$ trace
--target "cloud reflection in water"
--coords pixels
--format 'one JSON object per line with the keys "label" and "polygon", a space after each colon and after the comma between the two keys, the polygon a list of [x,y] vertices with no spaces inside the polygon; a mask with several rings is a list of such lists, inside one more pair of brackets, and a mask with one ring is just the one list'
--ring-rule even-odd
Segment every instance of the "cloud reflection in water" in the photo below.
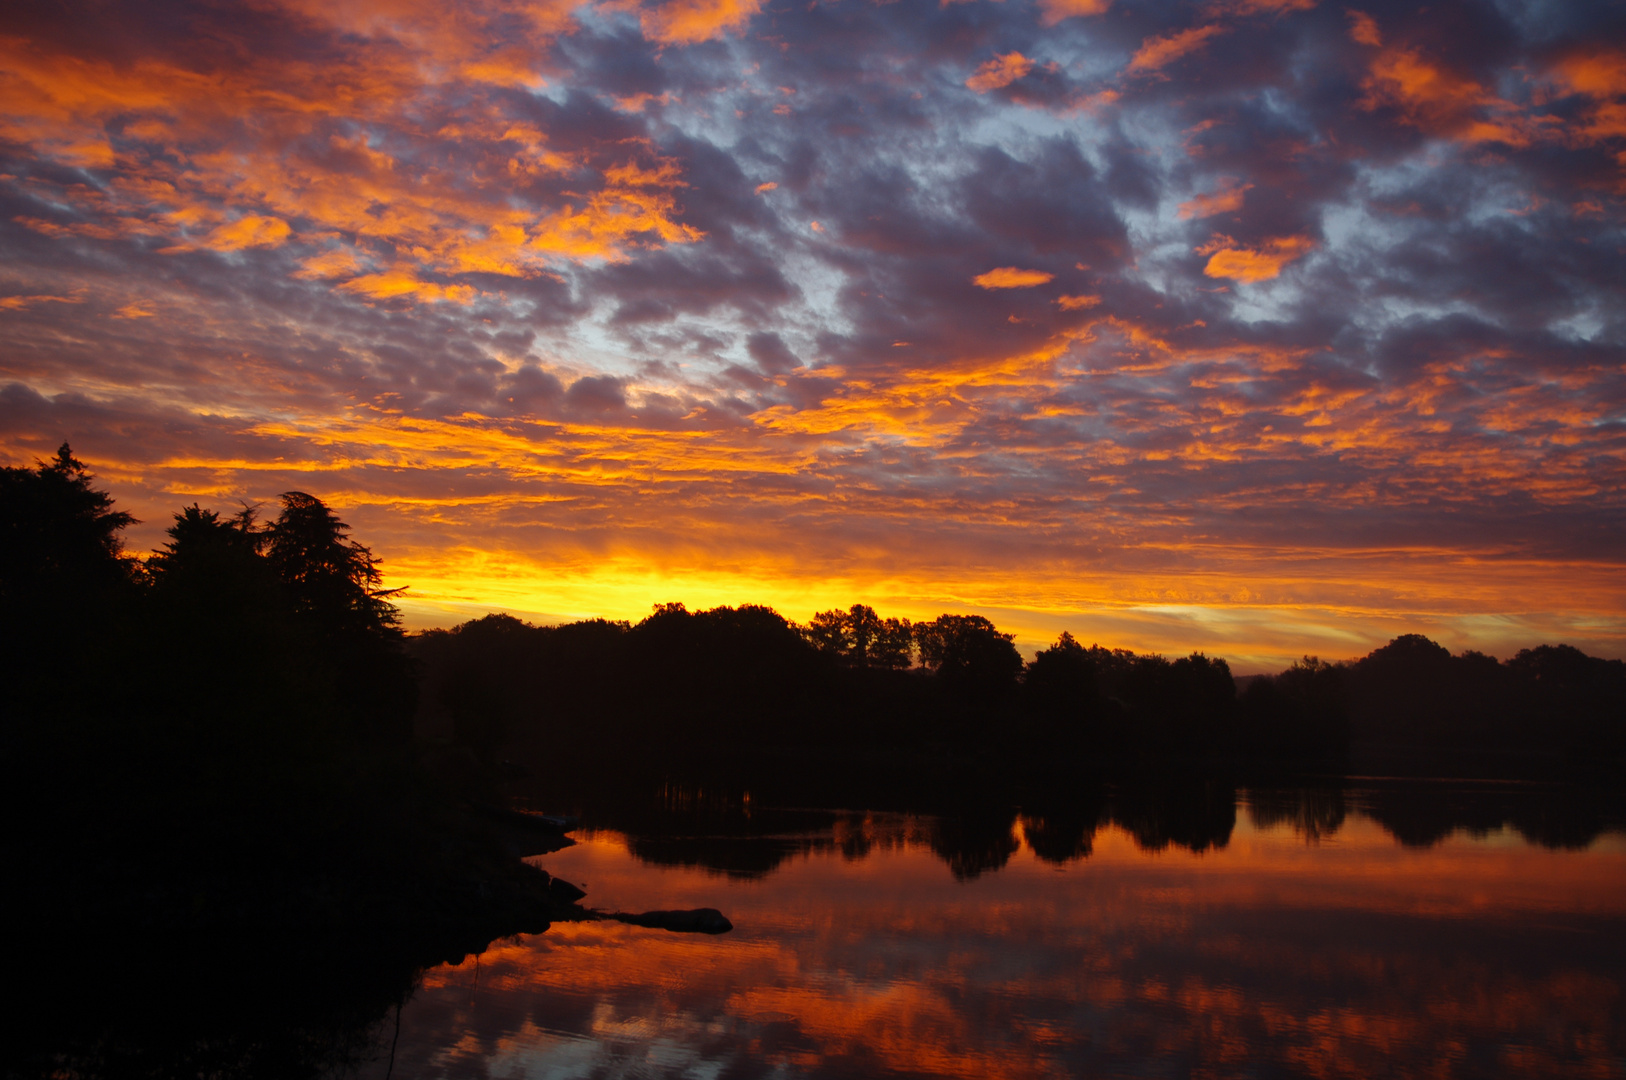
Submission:
{"label": "cloud reflection in water", "polygon": [[[1364,1077],[1394,1071],[1459,1076],[1610,1075],[1626,1054],[1621,987],[1626,961],[1626,841],[1608,833],[1582,851],[1534,848],[1507,829],[1477,837],[1458,832],[1427,849],[1406,847],[1361,811],[1307,844],[1305,829],[1267,811],[1239,814],[1229,841],[1198,854],[1175,845],[1151,852],[1117,824],[1096,831],[1087,859],[1042,861],[1017,826],[1019,848],[1000,871],[958,881],[932,849],[929,823],[907,815],[851,816],[834,831],[848,842],[808,846],[757,878],[640,862],[624,834],[600,831],[546,860],[551,871],[586,883],[592,903],[608,908],[721,906],[738,927],[730,936],[700,939],[609,924],[561,925],[427,975],[404,1015],[400,1058],[413,1076],[818,1076],[1295,1075]],[[855,859],[854,832],[871,834]]]}

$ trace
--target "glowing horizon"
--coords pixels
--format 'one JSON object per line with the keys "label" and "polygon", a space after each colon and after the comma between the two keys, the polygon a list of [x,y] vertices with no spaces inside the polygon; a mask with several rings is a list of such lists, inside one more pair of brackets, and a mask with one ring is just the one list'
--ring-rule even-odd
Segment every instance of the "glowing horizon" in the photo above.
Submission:
{"label": "glowing horizon", "polygon": [[227,510],[296,488],[324,498],[376,553],[412,627],[445,625],[497,609],[540,620],[643,617],[656,602],[769,604],[793,620],[860,601],[897,616],[985,613],[1031,652],[1064,630],[1108,646],[1225,656],[1239,673],[1273,670],[1306,653],[1347,659],[1408,631],[1502,656],[1546,641],[1626,658],[1626,39],[1588,10],[1380,4],[899,3],[572,3],[266,0],[230,13],[182,4],[161,24],[131,6],[0,15],[0,341],[0,462],[26,465],[66,440],[141,524],[128,537],[135,552],[156,548],[172,512],[194,501]]}

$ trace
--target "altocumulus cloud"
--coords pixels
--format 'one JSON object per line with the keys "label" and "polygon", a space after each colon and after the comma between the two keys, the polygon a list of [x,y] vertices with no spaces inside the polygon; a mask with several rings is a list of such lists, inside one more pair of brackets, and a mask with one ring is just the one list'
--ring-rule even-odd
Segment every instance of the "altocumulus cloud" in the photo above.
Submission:
{"label": "altocumulus cloud", "polygon": [[1586,3],[1129,3],[1091,0],[764,4],[751,0],[435,4],[269,2],[246,7],[14,4],[0,18],[0,384],[0,431],[12,464],[48,455],[66,437],[141,518],[135,546],[153,546],[173,507],[310,490],[331,499],[382,556],[420,623],[498,607],[541,615],[640,615],[652,600],[774,603],[792,617],[858,599],[904,615],[980,610],[1036,644],[1060,629],[1134,647],[1202,647],[1257,669],[1306,651],[1348,656],[1409,628],[1494,652],[1551,639],[1622,655],[1626,460],[1626,28],[1617,9]]}

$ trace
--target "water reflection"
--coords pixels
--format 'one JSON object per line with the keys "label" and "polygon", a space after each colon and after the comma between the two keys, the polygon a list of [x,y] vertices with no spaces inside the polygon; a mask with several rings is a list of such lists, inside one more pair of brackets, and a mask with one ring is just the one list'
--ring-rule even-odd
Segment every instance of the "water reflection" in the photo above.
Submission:
{"label": "water reflection", "polygon": [[1622,828],[1621,795],[1593,788],[1556,788],[1548,785],[1502,782],[1414,783],[1398,782],[1366,784],[1356,790],[1364,810],[1407,846],[1428,847],[1458,831],[1482,837],[1510,827],[1532,844],[1558,849],[1579,850],[1592,843],[1604,830]]}
{"label": "water reflection", "polygon": [[737,929],[717,939],[608,923],[557,924],[546,933],[497,943],[478,956],[416,972],[408,951],[348,942],[271,942],[246,929],[237,940],[154,944],[124,932],[42,944],[13,957],[45,980],[13,1016],[10,1075],[477,1077],[716,1076],[1626,1076],[1626,834],[1619,795],[1533,785],[1366,780],[1233,783],[1199,778],[1178,782],[963,783],[894,793],[844,790],[819,803],[805,791],[714,782],[631,784],[541,803],[583,816],[578,845],[534,860],[588,890],[588,903],[606,910],[721,907]]}
{"label": "water reflection", "polygon": [[1313,844],[1334,836],[1344,824],[1347,810],[1342,788],[1317,787],[1289,789],[1266,789],[1249,791],[1246,797],[1249,818],[1257,829],[1269,829],[1276,826],[1286,826],[1306,841]]}
{"label": "water reflection", "polygon": [[[1111,793],[1101,802],[952,820],[904,811],[812,811],[751,810],[758,836],[707,833],[706,844],[773,842],[774,870],[739,874],[742,859],[651,861],[639,837],[613,829],[588,830],[578,846],[546,858],[548,869],[583,881],[605,906],[723,907],[737,925],[730,936],[704,940],[607,924],[566,925],[429,973],[402,1015],[401,1060],[420,1076],[1328,1076],[1619,1076],[1626,1058],[1626,840],[1609,834],[1584,849],[1529,844],[1515,826],[1454,828],[1425,848],[1405,845],[1369,807],[1393,805],[1395,792],[1317,788],[1245,791],[1227,807],[1222,792],[1193,795],[1172,807],[1143,793]],[[682,838],[669,822],[665,852]],[[1478,798],[1459,790],[1446,804]]]}
{"label": "water reflection", "polygon": [[[1252,785],[1199,777],[1168,780],[939,789],[888,798],[875,790],[839,793],[824,803],[887,807],[910,818],[914,838],[941,858],[957,880],[968,881],[1004,867],[1019,849],[1018,830],[1036,858],[1060,864],[1090,857],[1098,830],[1120,828],[1148,853],[1173,848],[1195,853],[1224,850],[1231,840],[1240,806],[1256,829],[1282,828],[1309,844],[1335,840],[1352,812],[1358,812],[1407,847],[1429,848],[1460,832],[1480,839],[1509,829],[1533,845],[1579,851],[1608,831],[1626,829],[1626,796],[1604,790],[1506,781],[1427,781],[1374,778]],[[765,878],[790,858],[833,849],[852,860],[904,842],[878,825],[876,814],[805,808],[744,785],[665,782],[596,793],[570,806],[589,826],[621,832],[634,856],[652,865],[703,869],[742,879]],[[560,808],[558,788],[544,787],[545,794],[521,790],[516,804],[542,810]]]}
{"label": "water reflection", "polygon": [[[1304,799],[1247,793],[1220,844],[1211,829],[1173,841],[1170,818],[1139,803],[1118,818],[1016,816],[1003,840],[907,813],[845,813],[757,878],[643,860],[629,835],[603,829],[547,861],[553,871],[579,877],[605,905],[722,906],[738,927],[728,937],[699,939],[604,924],[571,925],[509,943],[475,961],[432,971],[402,1017],[402,1060],[427,1077],[594,1077],[620,1075],[1051,1077],[1055,1075],[1258,1075],[1506,1077],[1619,1074],[1626,1052],[1622,989],[1626,966],[1626,845],[1615,835],[1583,851],[1529,845],[1513,830],[1450,834],[1425,851],[1401,845],[1354,797]],[[967,852],[981,852],[1001,869],[967,874]]]}

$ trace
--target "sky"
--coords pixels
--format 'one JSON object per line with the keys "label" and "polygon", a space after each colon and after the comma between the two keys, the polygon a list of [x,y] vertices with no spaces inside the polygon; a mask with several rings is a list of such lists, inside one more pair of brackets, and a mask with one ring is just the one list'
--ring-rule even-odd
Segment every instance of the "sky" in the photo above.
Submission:
{"label": "sky", "polygon": [[329,502],[378,557],[411,627],[447,625],[497,609],[540,622],[645,616],[653,603],[769,604],[793,620],[863,601],[886,615],[986,614],[1031,652],[1067,629],[1088,644],[1227,657],[1236,672],[1275,670],[1301,654],[1351,658],[1408,631],[1501,656],[1547,641],[1626,657],[1626,5],[1617,2],[1333,3],[1314,0],[616,0],[16,2],[0,13],[0,461],[26,466],[66,441],[139,524],[128,546],[151,551],[181,505],[274,512],[278,492],[303,490]]}

